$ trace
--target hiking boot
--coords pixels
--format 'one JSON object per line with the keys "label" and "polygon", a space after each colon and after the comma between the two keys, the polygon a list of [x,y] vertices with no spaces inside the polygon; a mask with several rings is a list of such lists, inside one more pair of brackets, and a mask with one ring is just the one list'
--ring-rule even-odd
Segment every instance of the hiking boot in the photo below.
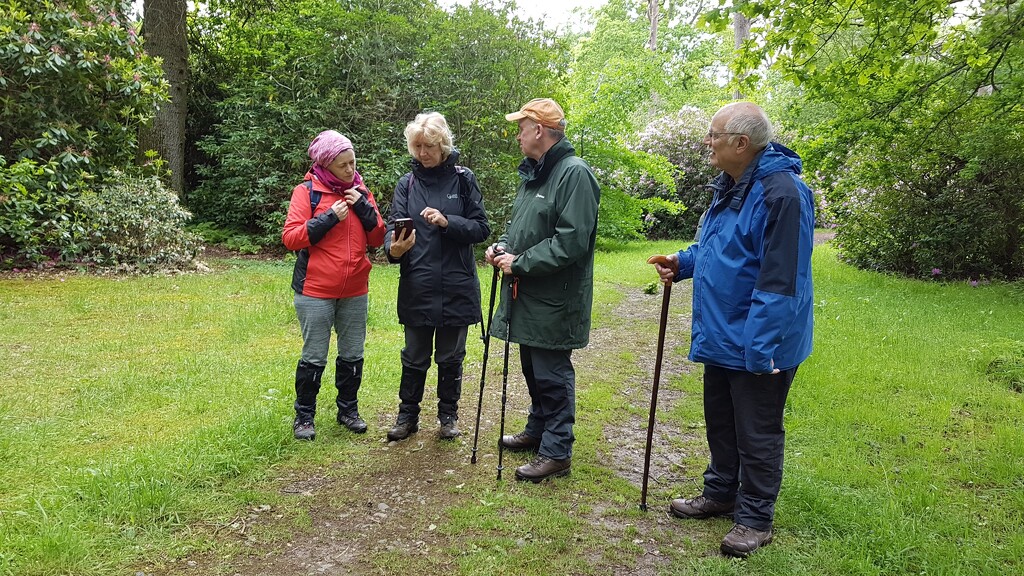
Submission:
{"label": "hiking boot", "polygon": [[294,438],[298,440],[313,440],[315,437],[315,429],[313,421],[303,421],[295,420],[293,427]]}
{"label": "hiking boot", "polygon": [[388,431],[387,436],[388,440],[393,441],[399,441],[418,431],[418,422],[415,420],[400,420]]}
{"label": "hiking boot", "polygon": [[699,519],[704,519],[716,516],[732,516],[735,505],[734,501],[723,502],[714,500],[702,495],[691,499],[673,499],[670,504],[670,509],[673,515],[680,518]]}
{"label": "hiking boot", "polygon": [[367,424],[359,415],[357,411],[352,413],[346,414],[339,413],[337,417],[338,423],[355,433],[360,434],[367,432]]}
{"label": "hiking boot", "polygon": [[571,459],[557,460],[543,455],[539,455],[531,462],[521,466],[516,469],[515,476],[517,480],[538,483],[546,479],[568,475],[570,473]]}
{"label": "hiking boot", "polygon": [[735,557],[745,558],[760,548],[767,545],[772,542],[773,533],[770,527],[767,531],[762,531],[740,524],[735,524],[723,539],[720,547],[721,553]]}
{"label": "hiking boot", "polygon": [[439,433],[439,438],[446,440],[450,440],[458,437],[461,433],[457,428],[455,420],[450,420],[446,422],[442,422]]}
{"label": "hiking boot", "polygon": [[533,437],[529,435],[524,431],[513,435],[506,435],[501,438],[500,444],[506,449],[513,451],[535,451],[539,449],[542,440]]}

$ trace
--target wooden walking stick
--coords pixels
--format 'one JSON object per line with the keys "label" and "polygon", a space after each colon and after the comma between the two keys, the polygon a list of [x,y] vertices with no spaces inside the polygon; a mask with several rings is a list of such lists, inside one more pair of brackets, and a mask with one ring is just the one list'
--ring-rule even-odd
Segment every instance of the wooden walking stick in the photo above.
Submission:
{"label": "wooden walking stick", "polygon": [[[643,512],[648,510],[647,501],[648,481],[652,448],[653,432],[655,424],[656,409],[665,338],[670,300],[671,288],[671,282],[664,282],[664,289],[660,320],[659,332],[652,390],[648,425],[640,508]],[[650,264],[659,264],[665,267],[674,268],[672,262],[665,256],[657,255],[651,257],[646,261]]]}

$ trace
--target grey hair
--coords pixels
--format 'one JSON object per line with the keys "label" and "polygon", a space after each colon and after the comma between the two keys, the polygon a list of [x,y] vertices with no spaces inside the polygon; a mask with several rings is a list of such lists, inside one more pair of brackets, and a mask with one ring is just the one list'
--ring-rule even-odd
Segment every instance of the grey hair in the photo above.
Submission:
{"label": "grey hair", "polygon": [[410,155],[416,156],[413,146],[413,140],[421,139],[429,144],[440,144],[443,160],[448,158],[454,146],[454,139],[444,115],[437,112],[420,113],[406,127],[404,133]]}
{"label": "grey hair", "polygon": [[[559,140],[565,136],[564,129],[557,129],[545,127],[541,126],[546,130],[549,137]],[[564,123],[564,119],[562,122]]]}
{"label": "grey hair", "polygon": [[736,108],[724,127],[726,132],[747,135],[754,149],[764,149],[771,140],[773,131],[771,123],[766,113],[757,105],[747,102],[737,102],[728,104],[721,109],[725,110],[731,108]]}

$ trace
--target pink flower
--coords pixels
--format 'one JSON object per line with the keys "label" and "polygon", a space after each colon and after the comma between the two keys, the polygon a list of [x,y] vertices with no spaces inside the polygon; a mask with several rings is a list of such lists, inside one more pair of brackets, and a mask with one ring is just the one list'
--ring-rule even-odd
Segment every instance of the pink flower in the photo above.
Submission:
{"label": "pink flower", "polygon": [[135,82],[140,82],[141,78],[141,76],[139,73],[135,73],[133,76],[134,83]]}
{"label": "pink flower", "polygon": [[29,25],[29,32],[34,33],[38,32],[42,29],[41,28],[37,23],[33,22]]}
{"label": "pink flower", "polygon": [[932,276],[938,276],[942,274],[942,273],[941,269],[937,268],[933,268],[931,272]]}
{"label": "pink flower", "polygon": [[976,280],[971,280],[970,282],[969,280],[969,285],[973,287],[977,287],[979,284],[980,283]]}
{"label": "pink flower", "polygon": [[58,45],[52,45],[50,49],[51,53],[59,55],[64,54],[64,51],[62,47]]}

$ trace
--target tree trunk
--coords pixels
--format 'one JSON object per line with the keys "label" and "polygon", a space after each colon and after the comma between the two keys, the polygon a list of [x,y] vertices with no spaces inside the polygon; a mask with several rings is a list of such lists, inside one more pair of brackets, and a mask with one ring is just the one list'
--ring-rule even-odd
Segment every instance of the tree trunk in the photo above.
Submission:
{"label": "tree trunk", "polygon": [[658,20],[659,12],[659,0],[648,0],[648,7],[647,14],[650,25],[650,32],[648,44],[648,49],[652,51],[656,51],[657,45]]}
{"label": "tree trunk", "polygon": [[[750,21],[745,15],[738,11],[733,14],[734,37],[735,47],[737,51],[741,48],[744,42],[749,38],[750,32]],[[744,97],[737,87],[733,94],[733,99],[741,99]]]}
{"label": "tree trunk", "polygon": [[186,121],[189,74],[186,20],[187,8],[186,0],[144,0],[143,31],[146,52],[151,56],[163,58],[162,69],[170,85],[170,100],[158,110],[151,126],[145,128],[140,132],[139,147],[140,160],[148,149],[156,150],[165,161],[170,172],[170,185],[180,196],[184,195]]}

